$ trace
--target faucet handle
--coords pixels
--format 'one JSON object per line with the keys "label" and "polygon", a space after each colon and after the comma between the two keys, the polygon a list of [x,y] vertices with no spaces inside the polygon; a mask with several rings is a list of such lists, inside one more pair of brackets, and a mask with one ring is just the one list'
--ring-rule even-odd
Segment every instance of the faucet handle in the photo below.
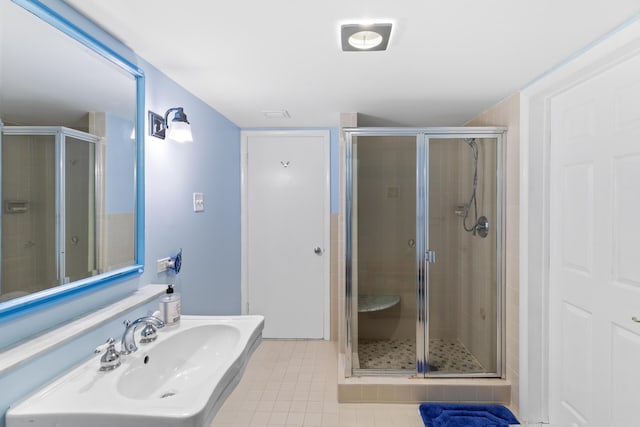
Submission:
{"label": "faucet handle", "polygon": [[109,371],[119,367],[121,363],[120,356],[119,352],[115,350],[115,339],[111,337],[107,339],[106,343],[99,346],[93,352],[97,354],[104,352],[100,360],[100,371]]}
{"label": "faucet handle", "polygon": [[142,329],[140,338],[139,342],[145,344],[145,343],[149,343],[155,341],[157,338],[157,331],[155,327],[150,323],[146,323],[143,329]]}
{"label": "faucet handle", "polygon": [[115,344],[115,339],[111,337],[109,338],[108,338],[106,342],[96,347],[94,351],[95,354],[99,354],[103,352],[104,350],[108,349],[109,346]]}

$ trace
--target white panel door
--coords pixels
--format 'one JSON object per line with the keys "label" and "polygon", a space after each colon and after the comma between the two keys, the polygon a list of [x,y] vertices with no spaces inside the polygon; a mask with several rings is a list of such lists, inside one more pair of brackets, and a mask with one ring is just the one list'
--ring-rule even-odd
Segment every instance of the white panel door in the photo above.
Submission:
{"label": "white panel door", "polygon": [[550,376],[549,380],[550,422],[579,426],[625,427],[640,424],[637,410],[640,406],[640,325],[632,318],[640,316],[640,55],[605,70],[580,84],[551,99],[550,251]]}
{"label": "white panel door", "polygon": [[324,338],[328,330],[328,252],[329,201],[328,176],[329,141],[328,132],[269,132],[243,133],[246,146],[245,193],[246,232],[245,245],[245,273],[248,313],[265,315],[263,336],[267,338]]}

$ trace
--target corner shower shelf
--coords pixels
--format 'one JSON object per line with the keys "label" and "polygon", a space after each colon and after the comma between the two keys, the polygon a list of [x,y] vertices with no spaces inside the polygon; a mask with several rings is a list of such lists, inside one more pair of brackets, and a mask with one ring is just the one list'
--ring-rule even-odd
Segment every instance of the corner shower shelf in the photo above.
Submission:
{"label": "corner shower shelf", "polygon": [[397,295],[358,295],[358,312],[369,312],[380,311],[392,307],[400,302],[400,297]]}

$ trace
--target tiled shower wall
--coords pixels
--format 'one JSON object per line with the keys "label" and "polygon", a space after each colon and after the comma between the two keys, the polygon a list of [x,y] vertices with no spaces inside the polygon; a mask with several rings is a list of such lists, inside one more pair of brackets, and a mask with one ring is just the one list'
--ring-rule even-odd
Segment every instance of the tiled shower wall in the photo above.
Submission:
{"label": "tiled shower wall", "polygon": [[130,265],[135,256],[135,241],[130,237],[135,235],[135,219],[133,213],[111,213],[105,215],[105,229],[100,237],[103,243],[104,253],[104,258],[101,265],[108,271]]}
{"label": "tiled shower wall", "polygon": [[465,125],[472,126],[504,126],[508,127],[506,142],[506,163],[505,171],[506,203],[505,222],[506,234],[505,238],[506,290],[506,368],[507,378],[511,383],[511,405],[517,412],[519,405],[519,233],[519,167],[520,145],[520,94],[516,93],[481,114]]}
{"label": "tiled shower wall", "polygon": [[2,294],[13,294],[37,292],[46,289],[56,283],[56,269],[55,258],[47,255],[55,252],[55,191],[54,187],[55,175],[52,168],[44,166],[54,164],[55,148],[55,137],[47,135],[4,135],[3,163],[4,167],[3,174],[2,203],[13,200],[27,202],[26,212],[2,214],[3,245],[2,250]]}
{"label": "tiled shower wall", "polygon": [[430,143],[429,182],[429,249],[436,252],[436,262],[429,265],[429,339],[457,339],[459,335],[459,291],[462,274],[455,269],[461,264],[460,218],[454,214],[455,206],[463,202],[459,195],[459,160],[461,153],[459,144],[449,139]]}
{"label": "tiled shower wall", "polygon": [[[492,138],[482,139],[478,138],[477,187],[476,193],[478,216],[487,216],[491,232],[484,238],[464,230],[461,218],[457,218],[455,233],[459,247],[454,257],[461,257],[460,261],[454,258],[452,263],[458,274],[459,292],[458,309],[458,338],[475,356],[487,371],[496,371],[497,341],[497,286],[499,274],[497,270],[497,237],[496,180],[496,146]],[[473,158],[471,148],[461,141],[458,172],[459,176],[459,203],[469,204],[473,186]],[[467,227],[473,226],[475,219],[475,210],[470,205],[467,221]]]}

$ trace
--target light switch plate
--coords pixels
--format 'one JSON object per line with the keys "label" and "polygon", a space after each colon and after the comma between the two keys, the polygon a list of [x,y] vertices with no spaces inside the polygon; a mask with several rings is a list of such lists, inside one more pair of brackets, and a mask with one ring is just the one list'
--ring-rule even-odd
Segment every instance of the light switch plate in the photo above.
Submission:
{"label": "light switch plate", "polygon": [[159,273],[166,271],[168,267],[170,260],[170,258],[168,257],[166,258],[158,259],[157,261],[157,265],[156,272]]}
{"label": "light switch plate", "polygon": [[193,208],[194,212],[203,212],[204,210],[204,197],[203,193],[202,193],[197,192],[193,193]]}

